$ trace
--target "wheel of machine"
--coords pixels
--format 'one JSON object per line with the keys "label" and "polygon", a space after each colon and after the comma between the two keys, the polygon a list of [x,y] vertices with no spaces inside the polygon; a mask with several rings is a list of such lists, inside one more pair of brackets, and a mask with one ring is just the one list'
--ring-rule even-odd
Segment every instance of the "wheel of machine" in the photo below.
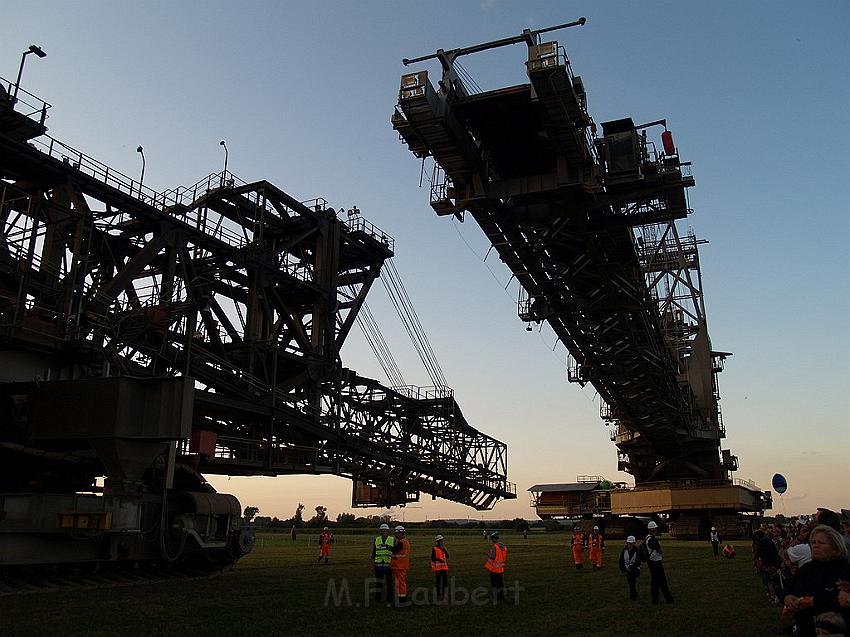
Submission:
{"label": "wheel of machine", "polygon": [[239,558],[251,552],[255,546],[256,540],[254,528],[246,527],[237,530],[231,534],[230,549],[235,558]]}

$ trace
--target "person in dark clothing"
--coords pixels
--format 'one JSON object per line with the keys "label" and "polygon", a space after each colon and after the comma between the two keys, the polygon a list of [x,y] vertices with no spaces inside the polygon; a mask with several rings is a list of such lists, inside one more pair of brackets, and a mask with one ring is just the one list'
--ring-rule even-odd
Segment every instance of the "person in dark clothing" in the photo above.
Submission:
{"label": "person in dark clothing", "polygon": [[763,584],[767,587],[768,594],[773,603],[778,603],[777,591],[778,587],[778,574],[782,565],[782,561],[776,546],[771,538],[766,535],[763,531],[759,530],[754,535],[754,549],[755,553],[754,558],[756,569],[761,575]]}
{"label": "person in dark clothing", "polygon": [[[785,605],[794,615],[799,637],[812,637],[818,634],[846,634],[850,623],[850,596],[844,589],[850,588],[850,565],[847,561],[846,548],[839,533],[828,525],[818,525],[812,530],[810,537],[812,560],[801,567],[794,578],[790,592],[784,598]],[[818,623],[829,624],[829,633],[817,632],[827,627]]]}
{"label": "person in dark clothing", "polygon": [[636,587],[636,583],[637,579],[640,574],[640,553],[635,545],[636,540],[634,536],[628,536],[626,542],[626,546],[621,553],[619,559],[619,566],[620,570],[625,576],[629,587],[630,595],[630,599],[635,600],[638,595]]}
{"label": "person in dark clothing", "polygon": [[672,594],[669,589],[666,574],[663,565],[662,549],[660,543],[654,534],[657,530],[658,524],[651,520],[647,526],[649,533],[646,537],[644,543],[644,549],[648,566],[650,571],[650,583],[652,603],[657,605],[660,599],[659,592],[664,596],[666,603],[673,603],[674,601]]}

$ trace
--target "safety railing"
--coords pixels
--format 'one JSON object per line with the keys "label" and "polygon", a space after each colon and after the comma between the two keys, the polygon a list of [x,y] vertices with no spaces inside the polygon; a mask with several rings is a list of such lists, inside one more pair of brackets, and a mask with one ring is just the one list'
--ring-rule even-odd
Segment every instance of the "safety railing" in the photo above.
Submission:
{"label": "safety railing", "polygon": [[350,232],[360,232],[369,236],[388,247],[392,251],[394,251],[394,239],[389,235],[373,224],[362,217],[358,216],[349,219],[343,222]]}
{"label": "safety railing", "polygon": [[43,126],[48,116],[47,111],[51,108],[50,104],[7,79],[0,77],[0,90],[5,91],[9,96],[0,95],[0,100],[7,100],[11,107],[26,117],[35,121]]}
{"label": "safety railing", "polygon": [[45,154],[61,161],[109,186],[156,207],[163,207],[163,194],[145,186],[140,182],[62,142],[48,135],[44,135],[29,142]]}
{"label": "safety railing", "polygon": [[423,387],[412,385],[404,385],[406,386],[392,387],[393,391],[411,399],[422,400],[428,400],[449,398],[453,397],[453,389],[445,386],[429,386]]}

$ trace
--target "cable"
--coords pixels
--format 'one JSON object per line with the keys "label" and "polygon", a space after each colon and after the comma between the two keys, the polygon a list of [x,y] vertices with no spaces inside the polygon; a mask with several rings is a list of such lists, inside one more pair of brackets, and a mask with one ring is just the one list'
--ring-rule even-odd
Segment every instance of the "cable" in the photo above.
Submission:
{"label": "cable", "polygon": [[388,259],[385,264],[381,279],[390,298],[415,349],[435,386],[444,387],[448,386],[445,376],[407,293],[392,259]]}
{"label": "cable", "polygon": [[356,317],[356,321],[391,385],[395,387],[402,387],[406,385],[403,376],[383,335],[367,303],[364,302]]}

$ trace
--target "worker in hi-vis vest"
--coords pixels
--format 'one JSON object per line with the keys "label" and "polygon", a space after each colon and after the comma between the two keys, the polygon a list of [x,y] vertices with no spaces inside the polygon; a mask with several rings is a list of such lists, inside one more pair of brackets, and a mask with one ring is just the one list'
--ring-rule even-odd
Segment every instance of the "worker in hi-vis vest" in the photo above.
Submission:
{"label": "worker in hi-vis vest", "polygon": [[394,528],[395,536],[395,545],[391,549],[392,554],[390,563],[397,600],[398,605],[407,605],[407,575],[409,568],[410,542],[405,538],[405,530],[403,526],[399,525]]}
{"label": "worker in hi-vis vest", "polygon": [[437,602],[446,601],[448,590],[448,565],[447,560],[449,555],[442,535],[435,536],[435,544],[432,548],[431,555],[431,569],[435,576],[435,598]]}
{"label": "worker in hi-vis vest", "polygon": [[490,538],[493,544],[487,555],[487,559],[485,566],[489,572],[491,587],[493,591],[494,598],[494,602],[504,601],[505,597],[504,588],[504,574],[506,561],[507,549],[505,545],[500,540],[498,531],[494,531],[490,533]]}
{"label": "worker in hi-vis vest", "polygon": [[581,570],[583,567],[584,537],[578,524],[573,527],[573,533],[571,545],[572,554],[576,570]]}
{"label": "worker in hi-vis vest", "polygon": [[594,570],[600,570],[602,565],[602,555],[604,548],[604,536],[601,534],[598,526],[594,526],[588,539],[589,553],[589,560],[591,563]]}
{"label": "worker in hi-vis vest", "polygon": [[390,603],[393,599],[392,572],[390,566],[390,561],[392,553],[392,549],[395,545],[395,537],[390,535],[390,529],[388,524],[381,524],[379,528],[380,535],[375,538],[372,548],[372,554],[371,558],[374,564],[374,569],[376,581],[375,596],[376,601],[380,602],[382,598],[382,591],[386,591],[386,600]]}

